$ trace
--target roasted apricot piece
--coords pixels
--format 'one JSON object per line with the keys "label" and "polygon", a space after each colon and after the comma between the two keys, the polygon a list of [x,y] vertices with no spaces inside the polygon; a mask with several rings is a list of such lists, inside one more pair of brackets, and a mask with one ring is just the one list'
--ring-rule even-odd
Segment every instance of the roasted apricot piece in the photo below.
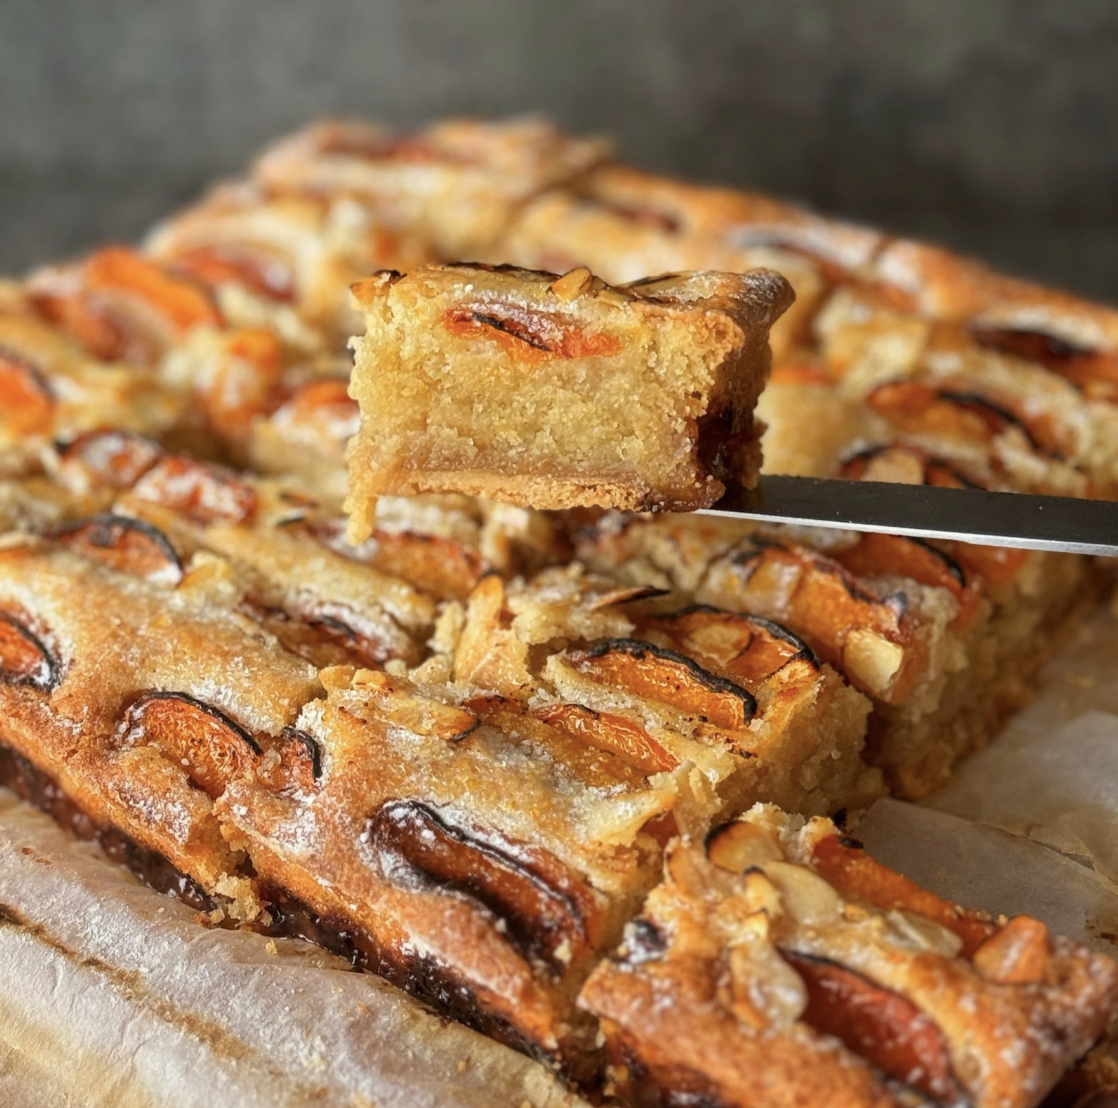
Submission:
{"label": "roasted apricot piece", "polygon": [[946,1103],[962,1103],[966,1097],[953,1071],[947,1041],[938,1026],[908,999],[831,960],[784,949],[781,954],[801,976],[807,989],[808,1001],[802,1019],[818,1031],[833,1036],[889,1076],[910,1085],[926,1095]]}
{"label": "roasted apricot piece", "polygon": [[348,395],[348,377],[324,377],[305,382],[291,389],[287,394],[277,414],[279,420],[294,428],[312,429],[321,438],[343,444],[356,429],[359,417],[358,404]]}
{"label": "roasted apricot piece", "polygon": [[919,448],[905,444],[890,444],[868,448],[847,458],[836,475],[847,479],[893,481],[904,483],[929,485],[934,487],[975,488],[981,487],[948,462]]}
{"label": "roasted apricot piece", "polygon": [[968,958],[998,931],[997,925],[982,913],[965,910],[943,899],[871,857],[858,844],[839,835],[829,835],[818,840],[813,847],[811,866],[845,899],[863,902],[883,911],[902,910],[909,911],[933,920],[962,939],[962,955]]}
{"label": "roasted apricot piece", "polygon": [[756,700],[748,690],[729,680],[711,673],[689,657],[643,640],[621,638],[604,641],[587,650],[567,653],[567,661],[575,670],[605,684],[620,688],[637,696],[659,701],[720,728],[738,730],[746,727],[757,711]]}
{"label": "roasted apricot piece", "polygon": [[40,638],[13,614],[0,610],[0,683],[12,685],[26,685],[45,691],[55,688],[60,678],[60,669],[57,661]]}
{"label": "roasted apricot piece", "polygon": [[[323,612],[304,617],[307,625],[315,634],[342,647],[346,653],[350,663],[365,666],[378,666],[389,660],[400,656],[398,644],[369,636],[357,631],[339,616]],[[414,663],[419,658],[409,655],[405,660]]]}
{"label": "roasted apricot piece", "polygon": [[185,513],[195,522],[205,526],[217,523],[240,523],[251,519],[257,509],[257,495],[251,485],[229,470],[181,456],[166,456],[145,473],[133,488],[137,496]]}
{"label": "roasted apricot piece", "polygon": [[369,563],[383,572],[403,577],[422,589],[440,597],[464,600],[488,569],[479,552],[451,539],[407,531],[393,532],[376,529],[368,543]]}
{"label": "roasted apricot piece", "polygon": [[[844,463],[838,475],[849,479],[892,480],[937,487],[970,488],[983,487],[946,462],[916,447],[894,444],[869,449],[853,456]],[[951,542],[936,547],[944,550],[973,579],[978,579],[997,585],[1008,583],[1019,573],[1029,558],[1029,551],[1020,549],[980,546]]]}
{"label": "roasted apricot piece", "polygon": [[1118,353],[1088,348],[1050,334],[1036,330],[1004,327],[975,323],[970,326],[970,335],[983,347],[1036,363],[1061,376],[1089,395],[1101,399],[1112,399],[1118,396]]}
{"label": "roasted apricot piece", "polygon": [[39,368],[10,351],[0,348],[0,425],[5,426],[13,436],[40,434],[50,431],[56,403],[54,394],[47,380]]}
{"label": "roasted apricot piece", "polygon": [[933,435],[988,443],[1012,427],[1019,429],[1034,450],[1056,457],[1060,455],[1052,430],[1040,419],[1027,420],[1004,404],[978,393],[933,386],[921,382],[906,380],[887,382],[878,386],[865,397],[867,405],[904,433]]}
{"label": "roasted apricot piece", "polygon": [[675,612],[649,617],[646,625],[666,633],[680,649],[714,661],[727,676],[758,683],[765,680],[793,660],[804,660],[817,669],[819,662],[811,648],[801,639],[777,623],[755,616],[725,611],[712,606],[695,604]]}
{"label": "roasted apricot piece", "polygon": [[647,774],[671,771],[679,765],[678,760],[653,738],[638,723],[616,714],[599,712],[579,704],[554,704],[532,709],[531,715],[568,735],[578,738],[599,749],[616,756],[633,768]]}
{"label": "roasted apricot piece", "polygon": [[129,489],[165,455],[163,449],[155,442],[129,432],[119,431],[98,431],[84,434],[58,447],[59,462],[64,472],[72,476],[79,476],[90,484],[116,489]]}
{"label": "roasted apricot piece", "polygon": [[242,727],[218,709],[185,693],[171,692],[151,692],[142,696],[127,709],[118,732],[118,742],[123,746],[148,746],[157,750],[170,762],[181,767],[192,783],[215,799],[231,780],[258,768],[262,751],[254,738]]}
{"label": "roasted apricot piece", "polygon": [[558,974],[587,946],[587,916],[594,906],[588,889],[558,860],[527,844],[509,842],[495,832],[457,827],[432,807],[415,800],[396,799],[383,803],[369,820],[367,838],[383,877],[392,883],[419,891],[439,891],[475,902],[492,914],[511,943],[529,960],[542,961]]}
{"label": "roasted apricot piece", "polygon": [[258,770],[258,775],[269,787],[282,791],[296,790],[307,792],[314,789],[322,776],[322,751],[317,741],[305,731],[288,725],[281,733],[278,744],[268,742],[269,749],[278,751],[279,765],[268,769],[266,760]]}
{"label": "roasted apricot piece", "polygon": [[454,337],[476,337],[493,341],[506,351],[531,364],[551,358],[581,358],[589,356],[610,356],[620,352],[620,341],[614,336],[589,332],[559,317],[539,311],[528,311],[512,303],[501,304],[487,303],[474,306],[464,305],[447,309],[442,322]]}
{"label": "roasted apricot piece", "polygon": [[182,564],[173,546],[163,533],[146,521],[112,514],[104,514],[68,526],[58,533],[59,541],[69,549],[120,572],[129,573],[156,583],[174,585],[180,582],[183,575]]}
{"label": "roasted apricot piece", "polygon": [[964,570],[951,556],[924,540],[903,536],[868,533],[861,536],[856,545],[834,554],[834,559],[854,573],[865,576],[896,575],[907,577],[926,586],[941,588],[951,593],[959,604],[959,611],[952,626],[964,630],[973,620],[981,600],[981,593],[975,582],[969,580]]}
{"label": "roasted apricot piece", "polygon": [[291,303],[295,297],[294,273],[290,262],[277,251],[266,250],[256,244],[240,242],[223,242],[193,248],[176,255],[172,264],[175,270],[184,272],[207,285],[237,284],[253,293],[280,303]]}
{"label": "roasted apricot piece", "polygon": [[127,248],[108,247],[90,256],[82,267],[82,274],[86,285],[92,289],[110,288],[130,292],[141,298],[183,330],[201,325],[222,326],[222,318],[210,295],[194,281],[180,277],[167,268]]}
{"label": "roasted apricot piece", "polygon": [[919,669],[920,650],[907,614],[904,594],[880,595],[833,559],[806,548],[753,537],[733,555],[733,563],[742,581],[742,602],[751,607],[777,606],[779,618],[804,634],[820,657],[842,671],[857,688],[892,703],[905,698]]}
{"label": "roasted apricot piece", "polygon": [[784,361],[774,363],[769,382],[778,385],[796,385],[825,386],[831,384],[831,378],[823,365],[815,361]]}
{"label": "roasted apricot piece", "polygon": [[[68,330],[91,354],[100,359],[152,364],[162,351],[159,338],[151,332],[149,321],[154,313],[179,334],[201,325],[222,326],[222,316],[207,291],[193,280],[177,274],[125,247],[108,247],[88,257],[78,268],[76,287],[64,292],[46,288],[35,293],[36,304],[47,318]],[[139,301],[140,311],[128,309],[128,299]]]}
{"label": "roasted apricot piece", "polygon": [[231,437],[246,433],[254,420],[270,413],[275,405],[275,394],[283,369],[283,347],[278,335],[260,328],[245,328],[223,336],[221,352],[212,375],[197,392],[207,423],[220,434]]}

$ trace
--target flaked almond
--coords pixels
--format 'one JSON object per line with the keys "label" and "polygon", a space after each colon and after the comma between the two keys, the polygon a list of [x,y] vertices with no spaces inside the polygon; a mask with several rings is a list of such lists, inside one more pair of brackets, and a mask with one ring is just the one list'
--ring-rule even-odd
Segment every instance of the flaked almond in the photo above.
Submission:
{"label": "flaked almond", "polygon": [[847,634],[842,646],[842,664],[854,681],[874,695],[883,696],[887,695],[904,662],[904,648],[871,630],[855,628]]}
{"label": "flaked almond", "polygon": [[595,279],[588,268],[578,267],[558,278],[551,284],[550,288],[553,293],[563,301],[569,301],[592,289]]}
{"label": "flaked almond", "polygon": [[1034,983],[1043,980],[1049,956],[1048,931],[1044,923],[1032,917],[1021,915],[1013,918],[1000,930],[984,942],[974,954],[973,963],[978,972],[988,980],[1003,984],[1019,984]]}

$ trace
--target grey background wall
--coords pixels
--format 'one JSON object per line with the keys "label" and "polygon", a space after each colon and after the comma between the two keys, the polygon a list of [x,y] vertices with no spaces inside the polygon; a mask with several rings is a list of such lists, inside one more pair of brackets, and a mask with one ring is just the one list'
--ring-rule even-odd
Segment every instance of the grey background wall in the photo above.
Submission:
{"label": "grey background wall", "polygon": [[405,125],[450,112],[498,114],[541,109],[575,130],[610,132],[626,159],[695,178],[761,187],[985,255],[1011,269],[1118,302],[1118,3],[1109,0],[364,0],[0,0],[0,270],[11,272],[106,239],[132,237],[215,175],[232,172],[268,137],[325,112],[367,114]]}

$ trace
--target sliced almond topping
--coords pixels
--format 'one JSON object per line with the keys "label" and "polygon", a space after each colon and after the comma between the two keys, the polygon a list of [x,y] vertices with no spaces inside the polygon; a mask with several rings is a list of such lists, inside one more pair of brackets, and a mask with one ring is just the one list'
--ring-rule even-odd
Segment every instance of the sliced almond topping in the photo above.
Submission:
{"label": "sliced almond topping", "polygon": [[706,845],[708,857],[716,865],[732,872],[743,873],[748,870],[783,858],[783,852],[775,836],[767,829],[746,821],[732,821],[713,830],[708,837]]}
{"label": "sliced almond topping", "polygon": [[572,270],[555,280],[550,287],[552,292],[563,301],[570,301],[591,288],[594,280],[590,270],[584,267],[579,267]]}
{"label": "sliced almond topping", "polygon": [[1002,928],[982,944],[974,954],[973,962],[978,972],[988,980],[1003,984],[1019,984],[1034,983],[1043,980],[1049,957],[1048,930],[1044,923],[1032,917],[1021,915],[1013,918]]}

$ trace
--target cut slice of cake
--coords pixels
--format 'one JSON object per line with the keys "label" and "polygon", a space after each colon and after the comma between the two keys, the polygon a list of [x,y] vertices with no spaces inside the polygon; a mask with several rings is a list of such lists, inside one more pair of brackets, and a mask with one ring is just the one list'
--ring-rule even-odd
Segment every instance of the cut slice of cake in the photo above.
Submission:
{"label": "cut slice of cake", "polygon": [[1030,1108],[1041,1101],[1064,1069],[1089,1048],[1105,1026],[1118,994],[1118,967],[1111,959],[1049,933],[1043,922],[1025,915],[995,920],[948,903],[874,860],[822,818],[805,822],[760,804],[739,820],[715,829],[702,844],[679,841],[669,848],[665,881],[654,890],[614,957],[601,963],[581,993],[581,1003],[600,1018],[618,1099],[632,1105],[711,1104],[751,1108],[780,1104],[824,1104],[849,1108],[899,1108],[912,1104],[972,1105],[976,1108]]}
{"label": "cut slice of cake", "polygon": [[768,328],[792,300],[791,289],[781,276],[764,270],[738,275],[703,272],[668,276],[623,287],[610,287],[582,268],[562,276],[508,267],[461,265],[420,269],[407,276],[387,270],[354,287],[356,300],[367,316],[367,333],[356,342],[356,367],[350,388],[361,409],[362,426],[350,449],[350,512],[358,539],[367,533],[376,496],[457,491],[541,509],[599,505],[636,510],[688,510],[711,505],[730,487],[751,485],[761,460],[752,409],[768,375]]}
{"label": "cut slice of cake", "polygon": [[621,756],[578,741],[561,729],[511,708],[501,716],[483,698],[458,700],[445,688],[419,685],[378,672],[336,666],[321,673],[329,695],[307,706],[295,730],[318,755],[314,775],[291,776],[279,790],[245,779],[228,787],[221,802],[227,837],[250,853],[262,884],[274,888],[291,930],[341,950],[358,966],[369,969],[501,1041],[558,1064],[573,1077],[592,1082],[599,1064],[595,1025],[573,1002],[598,959],[613,947],[659,873],[661,844],[671,831],[686,772],[638,768]]}
{"label": "cut slice of cake", "polygon": [[860,760],[869,702],[817,657],[804,641],[771,620],[687,603],[684,594],[656,588],[629,587],[616,576],[586,574],[577,566],[557,567],[507,586],[493,574],[482,579],[470,598],[445,672],[436,657],[425,664],[428,672],[461,688],[492,694],[504,710],[512,701],[583,743],[621,754],[646,769],[673,770],[687,765],[698,778],[691,791],[711,797],[711,812],[733,815],[764,799],[806,815],[865,807],[881,789],[880,777]]}

